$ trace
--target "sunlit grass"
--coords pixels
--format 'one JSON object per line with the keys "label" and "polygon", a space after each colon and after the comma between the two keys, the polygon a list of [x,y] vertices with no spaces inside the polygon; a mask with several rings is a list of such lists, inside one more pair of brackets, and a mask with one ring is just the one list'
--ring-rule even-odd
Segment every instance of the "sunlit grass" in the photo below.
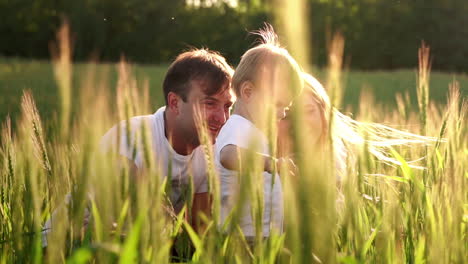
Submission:
{"label": "sunlit grass", "polygon": [[[218,263],[311,263],[315,262],[328,263],[462,263],[467,256],[466,227],[468,219],[467,172],[468,137],[466,125],[467,106],[463,88],[468,85],[467,76],[457,76],[458,82],[452,82],[452,76],[439,74],[417,73],[413,70],[385,73],[341,72],[342,43],[338,42],[331,54],[332,62],[328,70],[312,72],[339,92],[331,95],[337,107],[359,110],[354,118],[361,121],[377,121],[397,128],[441,138],[429,146],[411,145],[392,150],[391,155],[400,165],[386,165],[379,162],[364,148],[356,150],[356,160],[351,161],[342,189],[345,201],[336,209],[337,190],[332,157],[318,157],[310,151],[299,112],[296,114],[294,148],[303,154],[297,161],[300,173],[296,178],[286,172],[282,176],[285,204],[285,234],[272,235],[268,240],[257,239],[254,247],[249,247],[236,225],[240,211],[235,211],[225,226],[219,224],[219,187],[211,150],[207,147],[209,187],[214,196],[213,219],[204,218],[207,227],[203,233],[197,235],[181,213],[173,222],[166,218],[162,208],[166,186],[151,158],[147,129],[143,128],[147,168],[137,181],[130,178],[129,170],[117,155],[102,155],[99,149],[99,138],[115,123],[135,115],[152,113],[163,101],[159,87],[166,67],[117,65],[73,64],[61,47],[55,63],[8,61],[2,64],[2,80],[20,110],[6,109],[15,113],[12,122],[3,114],[0,149],[0,215],[0,263],[34,262],[39,263],[88,263],[133,262],[156,263],[179,262]],[[242,169],[243,180],[238,204],[240,209],[246,200],[254,201],[251,210],[257,226],[261,226],[262,204],[262,181],[257,176],[262,169],[252,156]],[[42,249],[41,229],[54,210],[54,228],[47,240],[48,248]],[[416,97],[387,93],[386,88],[395,91],[397,85],[411,89],[413,95],[418,91],[420,106],[415,108]],[[414,169],[406,162],[423,156],[424,169]],[[182,259],[170,259],[172,245],[184,254]],[[82,227],[87,210],[91,215],[87,228]],[[363,86],[371,87],[366,93],[354,94]],[[18,97],[18,91],[24,88],[32,90]],[[207,133],[201,133],[201,141],[207,143]],[[391,101],[387,106],[378,106],[385,101]],[[270,142],[276,142],[271,133]],[[24,71],[30,73],[19,78]],[[58,81],[53,81],[53,72]]]}
{"label": "sunlit grass", "polygon": [[[2,260],[8,262],[23,262],[41,261],[60,262],[66,259],[83,260],[94,259],[99,262],[135,259],[152,262],[168,261],[169,246],[179,231],[173,231],[158,209],[162,182],[136,184],[127,179],[128,172],[120,167],[117,158],[112,162],[99,156],[97,144],[101,135],[116,121],[134,114],[154,112],[152,103],[134,103],[147,101],[142,85],[127,85],[124,89],[137,89],[139,94],[123,92],[118,96],[110,88],[91,81],[77,93],[71,105],[80,112],[71,119],[70,137],[60,141],[61,127],[58,120],[36,112],[33,99],[28,93],[24,97],[22,120],[16,118],[14,131],[5,121],[2,136],[2,222],[1,226]],[[334,206],[324,204],[324,197],[333,187],[319,179],[328,173],[309,168],[310,172],[296,182],[284,177],[283,187],[286,193],[286,237],[275,238],[250,252],[235,230],[227,236],[218,231],[216,221],[208,220],[208,230],[200,236],[189,231],[187,238],[194,242],[196,255],[192,258],[203,263],[254,259],[269,264],[278,254],[283,262],[298,262],[329,259],[350,263],[365,261],[376,262],[419,262],[446,263],[462,261],[466,254],[466,192],[466,166],[467,140],[465,123],[466,105],[460,109],[460,95],[454,87],[446,106],[428,107],[426,133],[432,136],[443,136],[448,141],[428,148],[427,169],[420,171],[405,166],[394,168],[377,164],[365,155],[360,158],[362,173],[348,175],[349,182],[344,186],[346,201],[345,208],[335,221]],[[408,102],[402,99],[398,107],[389,112],[375,107],[375,97],[362,97],[360,114],[355,117],[361,121],[374,120],[416,132],[420,132],[419,117]],[[39,231],[52,210],[59,207],[67,193],[72,193],[74,200],[68,211],[58,211],[60,221],[44,255],[41,249],[41,237]],[[81,228],[85,206],[92,210],[92,220],[86,233]],[[424,149],[411,148],[405,157],[418,157]],[[191,229],[186,223],[173,228]],[[215,172],[210,172],[210,182],[215,182]],[[317,157],[309,156],[304,162],[312,161]],[[112,222],[117,223],[116,231],[112,231]],[[135,75],[131,74],[124,78],[133,79]],[[216,185],[212,185],[212,190],[217,194]],[[179,238],[176,243],[187,243]],[[90,201],[89,192],[94,194]]]}

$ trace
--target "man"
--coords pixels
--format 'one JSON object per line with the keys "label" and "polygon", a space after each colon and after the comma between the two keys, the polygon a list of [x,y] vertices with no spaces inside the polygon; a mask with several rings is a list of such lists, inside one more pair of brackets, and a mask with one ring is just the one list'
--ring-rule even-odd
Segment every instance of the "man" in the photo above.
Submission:
{"label": "man", "polygon": [[[151,115],[133,117],[111,128],[101,139],[101,146],[104,151],[116,151],[129,161],[132,171],[144,170],[148,164],[144,162],[144,147],[141,138],[144,125],[148,129],[153,162],[158,166],[161,177],[171,176],[169,199],[175,214],[179,213],[188,197],[184,197],[190,187],[190,177],[193,177],[194,195],[191,211],[191,215],[196,217],[200,211],[209,216],[210,212],[210,197],[208,193],[206,164],[199,138],[199,131],[196,120],[205,122],[213,143],[219,131],[229,117],[229,110],[233,103],[234,98],[231,94],[230,83],[234,71],[227,63],[223,57],[212,51],[202,49],[185,52],[179,55],[169,68],[163,83],[164,96],[166,105],[157,110],[155,114]],[[47,236],[52,231],[54,215],[45,223],[42,234],[43,247],[47,246]],[[84,224],[87,225],[90,215],[89,209],[85,208]],[[194,227],[198,231],[197,219],[192,217],[191,221]],[[70,202],[72,196],[67,194],[66,205]],[[131,135],[126,135],[129,130]]]}
{"label": "man", "polygon": [[[189,192],[191,176],[193,181],[194,191],[192,215],[196,217],[199,211],[209,214],[210,204],[207,183],[207,172],[204,152],[200,145],[199,132],[199,120],[206,123],[213,144],[219,131],[229,117],[229,112],[234,100],[230,87],[233,70],[219,54],[202,49],[185,52],[179,55],[169,68],[163,83],[164,96],[166,105],[157,110],[155,114],[133,117],[127,121],[123,121],[109,130],[102,139],[101,144],[105,150],[113,149],[130,161],[131,166],[135,166],[137,170],[144,170],[146,166],[141,131],[144,124],[148,130],[153,161],[159,169],[162,177],[170,177],[170,185],[168,196],[175,213],[179,213],[188,197],[184,196]],[[192,224],[197,223],[192,218]],[[119,134],[119,141],[115,140]],[[131,135],[126,135],[128,130]]]}

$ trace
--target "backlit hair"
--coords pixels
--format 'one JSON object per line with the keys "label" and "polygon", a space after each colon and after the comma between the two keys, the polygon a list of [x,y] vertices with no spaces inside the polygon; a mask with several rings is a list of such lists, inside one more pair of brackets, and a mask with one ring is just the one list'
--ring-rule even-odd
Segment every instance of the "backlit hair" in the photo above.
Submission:
{"label": "backlit hair", "polygon": [[232,76],[234,71],[230,65],[226,62],[225,58],[216,52],[205,49],[194,49],[180,54],[170,66],[163,82],[163,88],[166,104],[169,92],[173,92],[181,97],[183,101],[186,101],[191,88],[191,81],[195,80],[204,82],[204,93],[208,95],[212,95],[220,93],[225,89],[229,89]]}
{"label": "backlit hair", "polygon": [[[353,147],[361,147],[365,146],[370,153],[379,160],[387,164],[394,165],[402,165],[391,154],[391,149],[396,146],[409,146],[413,144],[417,144],[428,145],[436,142],[438,138],[419,135],[392,128],[378,123],[367,123],[357,121],[343,114],[339,111],[331,107],[330,99],[322,85],[312,76],[306,73],[303,73],[305,84],[304,92],[311,92],[319,106],[321,118],[325,129],[321,132],[319,144],[326,144],[329,125],[330,111],[333,111],[333,122],[331,134],[336,163],[343,165],[352,153],[352,149],[357,150]],[[412,164],[415,161],[409,161],[410,166],[414,168],[423,168]]]}
{"label": "backlit hair", "polygon": [[259,84],[262,71],[271,71],[278,67],[281,71],[289,73],[290,80],[292,85],[297,85],[296,89],[293,89],[293,92],[298,93],[302,90],[303,85],[303,81],[301,77],[301,70],[298,64],[285,48],[281,47],[279,43],[278,38],[271,25],[265,24],[264,28],[258,31],[253,32],[253,34],[258,35],[260,44],[250,49],[243,54],[240,62],[233,76],[232,83],[233,88],[237,96],[240,96],[240,87],[244,82],[249,81],[255,84]]}

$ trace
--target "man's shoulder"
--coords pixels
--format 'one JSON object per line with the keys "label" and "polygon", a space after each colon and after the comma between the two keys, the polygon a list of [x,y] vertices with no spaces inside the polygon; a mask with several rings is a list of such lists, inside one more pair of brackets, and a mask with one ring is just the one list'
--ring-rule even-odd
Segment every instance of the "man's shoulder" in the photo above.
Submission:
{"label": "man's shoulder", "polygon": [[[123,120],[116,124],[111,128],[107,131],[101,139],[101,149],[106,150],[115,143],[119,142],[120,148],[122,147],[122,144],[130,143],[131,144],[137,143],[141,140],[143,136],[148,136],[151,138],[157,137],[160,132],[161,128],[160,119],[164,122],[162,116],[159,116],[163,114],[163,110],[159,109],[155,114],[135,116],[127,120]],[[119,137],[119,140],[116,138]]]}
{"label": "man's shoulder", "polygon": [[[134,116],[127,120],[123,120],[118,123],[112,127],[109,131],[117,132],[120,128],[120,135],[126,135],[129,131],[133,136],[135,133],[139,133],[144,129],[149,129],[155,126],[161,125],[164,126],[164,107],[162,107],[153,114]],[[158,131],[153,131],[156,132]]]}
{"label": "man's shoulder", "polygon": [[127,120],[123,120],[113,126],[108,132],[113,133],[117,133],[118,131],[121,135],[125,136],[129,133],[133,136],[138,133],[143,129],[146,127],[147,128],[152,125],[155,121],[154,115],[144,115],[140,116],[134,116]]}

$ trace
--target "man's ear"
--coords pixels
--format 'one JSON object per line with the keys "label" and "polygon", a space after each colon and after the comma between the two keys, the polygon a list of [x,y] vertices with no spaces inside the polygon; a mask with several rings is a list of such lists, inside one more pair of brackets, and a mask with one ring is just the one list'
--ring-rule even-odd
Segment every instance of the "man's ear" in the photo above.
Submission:
{"label": "man's ear", "polygon": [[179,112],[180,102],[182,99],[180,96],[173,92],[169,92],[167,96],[167,108],[174,113],[178,114]]}
{"label": "man's ear", "polygon": [[253,83],[249,81],[246,81],[241,84],[240,91],[241,98],[248,100],[252,97],[252,94],[254,87]]}

